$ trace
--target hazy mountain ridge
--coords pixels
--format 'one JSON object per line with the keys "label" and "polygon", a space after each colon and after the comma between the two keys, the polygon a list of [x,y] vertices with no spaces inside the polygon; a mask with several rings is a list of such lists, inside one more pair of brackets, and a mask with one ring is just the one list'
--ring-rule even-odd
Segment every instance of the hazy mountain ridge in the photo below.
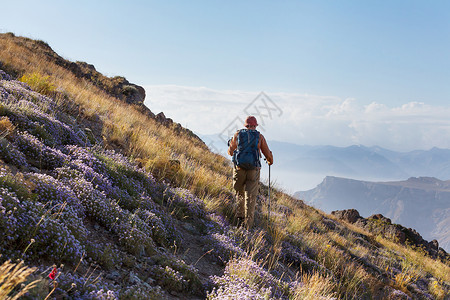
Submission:
{"label": "hazy mountain ridge", "polygon": [[435,177],[444,180],[450,178],[450,149],[445,149],[433,148],[429,150],[416,150],[408,152],[399,152],[388,150],[378,146],[368,147],[360,145],[355,145],[347,147],[299,145],[283,143],[271,141],[271,145],[282,159],[279,167],[283,169],[294,170],[305,173],[319,173],[328,172],[322,176],[331,175],[345,177],[370,179],[377,178],[381,180],[400,179],[423,176]]}
{"label": "hazy mountain ridge", "polygon": [[450,235],[450,227],[446,226],[450,221],[450,181],[444,181],[430,177],[410,178],[406,181],[384,182],[372,182],[328,176],[316,188],[306,191],[296,192],[294,196],[328,212],[345,209],[355,208],[365,216],[379,213],[389,218],[394,222],[416,229],[428,240],[437,239],[442,247],[448,251],[450,247],[449,239]]}
{"label": "hazy mountain ridge", "polygon": [[[270,148],[274,155],[275,163],[272,169],[272,177],[286,189],[293,193],[297,191],[310,189],[316,186],[327,176],[332,176],[371,181],[387,181],[404,180],[411,177],[433,177],[443,180],[450,179],[450,149],[432,148],[428,150],[417,150],[406,152],[401,152],[390,150],[377,146],[368,147],[360,145],[354,145],[346,147],[341,147],[326,145],[301,145],[277,141],[275,136],[266,136]],[[227,147],[225,142],[217,135],[199,135],[212,150],[228,158],[226,151]]]}

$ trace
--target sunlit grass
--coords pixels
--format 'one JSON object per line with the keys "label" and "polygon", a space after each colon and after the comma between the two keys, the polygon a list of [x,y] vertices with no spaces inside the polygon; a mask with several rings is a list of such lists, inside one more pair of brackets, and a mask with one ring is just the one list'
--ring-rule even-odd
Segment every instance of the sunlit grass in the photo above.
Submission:
{"label": "sunlit grass", "polygon": [[[102,141],[106,147],[119,148],[127,155],[147,161],[146,166],[164,178],[168,174],[179,186],[187,188],[198,194],[205,193],[215,195],[231,190],[231,183],[228,177],[229,167],[227,160],[219,155],[211,153],[203,143],[189,135],[164,126],[153,119],[145,115],[137,109],[125,103],[110,96],[86,80],[77,78],[68,70],[53,63],[50,63],[35,53],[30,49],[6,39],[0,43],[0,50],[5,49],[9,50],[2,53],[2,60],[5,65],[13,66],[21,76],[21,80],[40,90],[45,94],[51,94],[57,87],[79,106],[79,117],[97,121],[102,128]],[[174,160],[179,160],[181,167],[176,174],[166,173],[170,168],[167,163]]]}
{"label": "sunlit grass", "polygon": [[[30,290],[34,288],[39,281],[39,280],[34,281],[20,287],[27,279],[36,269],[32,268],[26,267],[22,261],[17,264],[10,261],[5,261],[0,267],[0,299],[13,300],[18,299],[24,295]],[[14,293],[14,291],[18,286],[20,289]]]}
{"label": "sunlit grass", "polygon": [[450,266],[443,263],[437,260],[430,258],[427,254],[422,251],[397,244],[380,237],[376,240],[389,250],[394,260],[398,261],[397,252],[401,254],[400,262],[409,266],[408,268],[410,273],[414,274],[414,276],[419,275],[423,272],[427,272],[431,274],[435,277],[445,281],[450,282]]}
{"label": "sunlit grass", "polygon": [[316,272],[310,275],[308,274],[303,274],[301,278],[301,282],[296,288],[293,295],[292,299],[297,300],[314,300],[319,299],[328,300],[335,299],[336,295],[335,288],[336,290],[336,285],[331,277],[324,276]]}

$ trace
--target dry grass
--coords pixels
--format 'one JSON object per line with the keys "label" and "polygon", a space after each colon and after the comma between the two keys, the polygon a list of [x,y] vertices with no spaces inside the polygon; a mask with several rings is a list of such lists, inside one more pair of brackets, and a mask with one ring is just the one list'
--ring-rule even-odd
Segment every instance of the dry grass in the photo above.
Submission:
{"label": "dry grass", "polygon": [[431,281],[429,285],[429,290],[434,297],[439,300],[448,299],[448,294],[446,290],[444,288],[441,281],[435,280],[433,281]]}
{"label": "dry grass", "polygon": [[63,67],[51,62],[36,49],[41,44],[21,38],[0,35],[0,45],[1,59],[5,69],[14,69],[24,82],[46,94],[54,92],[55,87],[70,98],[63,101],[73,101],[79,108],[79,118],[84,118],[96,121],[102,127],[102,131],[97,133],[101,138],[105,147],[120,149],[126,154],[146,161],[146,166],[157,173],[162,171],[162,179],[170,167],[169,162],[176,160],[180,162],[180,168],[171,177],[176,184],[189,189],[198,194],[218,195],[231,190],[231,184],[229,176],[229,165],[226,159],[208,151],[206,146],[198,140],[181,131],[163,126],[134,107],[112,97],[86,80],[76,78],[74,74]]}
{"label": "dry grass", "polygon": [[437,260],[431,258],[422,251],[398,244],[379,237],[377,241],[381,244],[387,249],[389,249],[389,253],[392,255],[392,259],[398,261],[398,255],[400,255],[402,266],[407,266],[408,276],[414,278],[423,275],[423,272],[426,272],[430,274],[434,277],[447,282],[450,282],[450,266],[443,263]]}
{"label": "dry grass", "polygon": [[23,262],[19,262],[18,264],[12,263],[8,260],[0,266],[0,299],[13,300],[17,299],[26,294],[30,290],[35,287],[39,280],[34,281],[21,288],[14,296],[10,295],[14,290],[17,287],[26,281],[28,276],[32,274],[36,269],[25,266]]}
{"label": "dry grass", "polygon": [[15,129],[15,127],[11,122],[8,117],[1,117],[0,120],[0,137],[7,137],[13,133]]}
{"label": "dry grass", "polygon": [[297,300],[312,300],[321,299],[325,300],[330,299],[336,299],[336,292],[334,292],[336,286],[331,277],[323,276],[316,272],[310,275],[304,274],[301,279],[301,282],[296,288],[292,299]]}

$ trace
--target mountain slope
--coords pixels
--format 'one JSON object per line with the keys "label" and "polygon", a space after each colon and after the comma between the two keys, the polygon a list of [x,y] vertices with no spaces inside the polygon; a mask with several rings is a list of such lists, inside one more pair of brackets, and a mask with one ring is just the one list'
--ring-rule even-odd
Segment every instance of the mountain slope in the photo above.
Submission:
{"label": "mountain slope", "polygon": [[[325,299],[385,299],[396,297],[443,299],[450,289],[449,263],[435,260],[420,252],[375,236],[306,205],[277,190],[271,190],[270,219],[268,223],[268,189],[262,184],[255,227],[251,230],[236,226],[229,162],[222,157],[209,152],[205,145],[187,131],[157,121],[140,108],[102,90],[95,80],[75,76],[71,70],[57,64],[43,52],[34,51],[33,41],[8,34],[0,36],[0,63],[8,72],[0,71],[0,233],[1,261],[23,259],[28,266],[35,267],[25,282],[38,279],[37,287],[30,290],[27,297],[33,299],[55,298],[76,299],[238,299],[300,299],[321,297]],[[6,271],[7,278],[15,275]]]}

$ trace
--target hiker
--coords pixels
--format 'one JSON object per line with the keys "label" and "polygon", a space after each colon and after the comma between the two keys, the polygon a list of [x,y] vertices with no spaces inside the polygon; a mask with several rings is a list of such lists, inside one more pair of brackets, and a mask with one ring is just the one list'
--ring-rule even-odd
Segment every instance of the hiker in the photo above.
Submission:
{"label": "hiker", "polygon": [[263,153],[269,165],[273,165],[273,156],[263,135],[255,129],[258,125],[255,116],[248,116],[245,121],[245,129],[238,130],[229,142],[228,154],[234,157],[232,160],[234,164],[233,173],[233,186],[236,192],[237,201],[238,205],[237,210],[237,215],[238,223],[250,229],[253,225],[256,202],[259,186],[261,162],[260,163],[261,152]]}

